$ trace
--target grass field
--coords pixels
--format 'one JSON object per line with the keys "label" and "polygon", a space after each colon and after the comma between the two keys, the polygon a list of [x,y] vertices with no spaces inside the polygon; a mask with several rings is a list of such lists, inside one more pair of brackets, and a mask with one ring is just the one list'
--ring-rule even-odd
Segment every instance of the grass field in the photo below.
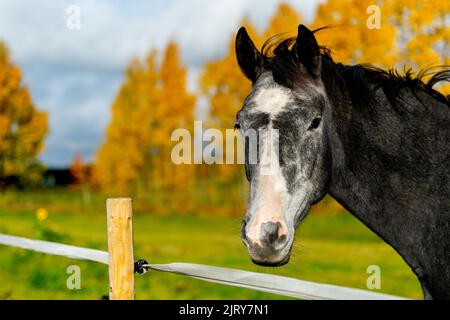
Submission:
{"label": "grass field", "polygon": [[[366,289],[367,270],[368,265],[378,265],[381,269],[381,292],[399,295],[411,298],[422,298],[420,285],[408,267],[394,251],[349,214],[311,214],[298,229],[292,260],[288,265],[278,268],[267,268],[255,266],[251,263],[239,238],[240,218],[208,216],[184,216],[178,215],[156,216],[148,212],[135,212],[134,222],[135,234],[135,258],[143,258],[154,263],[191,262],[263,272],[295,277],[301,279]],[[89,207],[84,206],[76,192],[55,191],[42,194],[20,194],[12,193],[0,196],[0,233],[29,237],[106,250],[106,218],[103,206],[104,200],[101,196],[96,196]],[[107,266],[94,263],[41,254],[0,245],[0,299],[99,299],[108,293]],[[208,283],[172,274],[150,272],[136,278],[137,299],[279,299],[284,297],[249,290]],[[65,286],[68,275],[65,271],[69,265],[78,265],[81,269],[81,290],[70,290]],[[38,207],[46,207],[50,215],[44,220],[38,220],[35,212]]]}

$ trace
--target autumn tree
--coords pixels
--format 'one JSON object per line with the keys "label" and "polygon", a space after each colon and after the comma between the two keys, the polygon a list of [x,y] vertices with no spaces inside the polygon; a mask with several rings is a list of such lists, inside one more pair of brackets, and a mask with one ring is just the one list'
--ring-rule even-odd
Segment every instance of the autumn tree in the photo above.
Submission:
{"label": "autumn tree", "polygon": [[169,42],[162,56],[162,61],[158,63],[159,53],[154,50],[148,55],[145,65],[134,59],[127,71],[126,78],[112,107],[112,119],[107,129],[105,142],[98,151],[96,166],[96,175],[103,189],[110,192],[123,195],[134,195],[138,197],[147,197],[152,191],[185,190],[194,179],[192,168],[175,166],[170,158],[172,145],[171,134],[175,129],[184,128],[191,130],[196,99],[187,89],[187,70],[182,66],[179,56],[179,50],[175,42]]}
{"label": "autumn tree", "polygon": [[81,185],[89,183],[90,175],[90,168],[88,164],[84,162],[83,158],[80,153],[77,153],[74,157],[71,164],[70,165],[69,169],[72,179],[72,183],[75,185]]}
{"label": "autumn tree", "polygon": [[314,23],[315,28],[331,25],[332,29],[317,33],[319,43],[330,48],[336,61],[353,64],[358,63],[369,63],[380,67],[389,68],[394,67],[401,71],[410,68],[417,71],[423,68],[449,64],[450,60],[448,45],[450,41],[450,30],[448,26],[448,20],[450,9],[450,1],[395,0],[387,0],[375,2],[369,0],[330,0],[319,5]]}
{"label": "autumn tree", "polygon": [[400,51],[399,61],[403,61],[417,69],[431,66],[442,65],[448,65],[450,61],[449,45],[450,41],[450,29],[448,24],[450,13],[450,2],[447,1],[395,0],[390,0],[385,2],[387,9],[390,10],[390,20],[391,24],[395,25],[398,31],[397,40]]}
{"label": "autumn tree", "polygon": [[303,20],[300,14],[293,7],[286,3],[281,3],[278,7],[276,11],[270,20],[267,29],[265,30],[263,38],[266,39],[276,35],[281,35],[285,37],[290,36],[296,35],[297,27]]}
{"label": "autumn tree", "polygon": [[[404,68],[404,65],[412,67],[413,70],[419,70],[423,68],[431,68],[430,71],[437,71],[443,66],[448,66],[450,63],[450,30],[448,23],[450,16],[450,1],[442,1],[400,0],[398,1],[388,0],[385,5],[390,11],[390,23],[396,27],[397,31],[397,41],[399,49],[399,54],[397,58],[399,68]],[[446,94],[450,94],[450,83],[440,83],[435,88]],[[431,75],[425,76],[425,80]]]}
{"label": "autumn tree", "polygon": [[69,168],[72,179],[72,187],[79,188],[82,193],[83,203],[88,204],[91,198],[90,193],[91,176],[92,170],[91,166],[84,161],[80,153],[77,153],[74,157],[71,164]]}
{"label": "autumn tree", "polygon": [[329,26],[333,28],[316,33],[319,44],[327,46],[331,50],[336,61],[348,64],[365,63],[369,63],[381,67],[390,67],[396,62],[397,49],[395,39],[396,33],[396,29],[390,22],[388,12],[391,10],[384,6],[378,6],[371,0],[330,0],[319,5],[316,14],[315,20],[313,24],[314,29]]}
{"label": "autumn tree", "polygon": [[172,132],[177,129],[186,129],[192,133],[193,127],[196,98],[192,94],[187,91],[187,72],[186,68],[182,66],[178,46],[173,42],[169,42],[164,53],[159,73],[160,84],[159,85],[159,106],[155,111],[155,122],[153,126],[153,134],[155,141],[153,147],[158,151],[159,170],[155,170],[154,181],[158,183],[160,188],[174,192],[181,193],[188,190],[193,187],[194,179],[194,174],[193,167],[187,164],[179,165],[175,165],[171,158],[171,152],[173,145],[171,138]]}
{"label": "autumn tree", "polygon": [[44,147],[44,138],[47,132],[47,114],[38,110],[33,103],[27,87],[22,84],[22,78],[20,68],[13,64],[10,59],[8,51],[4,43],[0,42],[0,186],[5,186],[8,180],[14,177],[24,182],[39,182],[42,167],[38,161],[37,157]]}
{"label": "autumn tree", "polygon": [[150,126],[154,122],[151,112],[156,105],[157,99],[156,84],[157,86],[156,53],[154,51],[148,56],[145,67],[136,58],[131,62],[126,72],[126,79],[112,105],[112,119],[107,128],[105,141],[98,151],[95,167],[95,175],[102,189],[111,193],[123,195],[131,195],[135,191],[139,184],[145,183],[145,176],[139,176],[145,166],[145,161],[149,151],[151,138],[150,131]]}

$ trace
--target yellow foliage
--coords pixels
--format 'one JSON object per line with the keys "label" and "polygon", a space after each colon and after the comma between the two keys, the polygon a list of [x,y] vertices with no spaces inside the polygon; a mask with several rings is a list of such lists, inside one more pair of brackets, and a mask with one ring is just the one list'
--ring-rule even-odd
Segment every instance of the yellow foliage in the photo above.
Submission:
{"label": "yellow foliage", "polygon": [[450,1],[414,0],[389,0],[388,2],[391,15],[391,23],[395,26],[398,31],[397,42],[400,48],[400,51],[396,58],[401,65],[405,64],[418,69],[431,66],[446,65],[450,63],[449,47],[450,39],[450,29],[448,26],[448,17],[450,13]]}
{"label": "yellow foliage", "polygon": [[443,85],[437,90],[439,91],[443,94],[446,95],[450,95],[450,83],[447,83]]}
{"label": "yellow foliage", "polygon": [[172,145],[171,138],[172,131],[178,128],[188,128],[192,127],[195,101],[195,97],[188,93],[186,87],[186,69],[181,66],[178,47],[173,41],[166,47],[161,64],[157,63],[158,53],[154,50],[149,54],[144,64],[135,59],[131,63],[126,72],[126,81],[122,86],[112,106],[112,119],[107,129],[105,142],[99,149],[95,166],[95,177],[102,189],[110,193],[125,195],[146,196],[153,190],[167,188],[186,188],[189,184],[189,176],[193,171],[189,169],[175,167],[170,158]]}
{"label": "yellow foliage", "polygon": [[2,178],[10,176],[15,176],[27,180],[27,179],[36,180],[37,155],[42,151],[44,145],[43,141],[47,131],[47,114],[37,109],[34,105],[28,91],[28,88],[22,84],[21,73],[19,68],[11,63],[8,50],[4,44],[0,41],[0,183]]}
{"label": "yellow foliage", "polygon": [[302,21],[300,14],[294,10],[291,6],[286,3],[281,3],[277,9],[274,15],[271,19],[268,27],[264,34],[265,39],[269,38],[275,35],[284,34],[288,36],[296,35],[297,27]]}
{"label": "yellow foliage", "polygon": [[372,28],[368,28],[368,19],[370,16],[367,9],[375,3],[371,0],[330,0],[318,6],[315,20],[313,24],[313,28],[318,28],[326,26],[330,26],[333,28],[317,32],[317,39],[319,44],[327,46],[332,52],[335,59],[340,62],[353,64],[358,63],[369,63],[383,67],[391,66],[395,61],[396,50],[395,41],[395,28],[389,22],[389,17],[385,5],[380,6],[380,29]]}

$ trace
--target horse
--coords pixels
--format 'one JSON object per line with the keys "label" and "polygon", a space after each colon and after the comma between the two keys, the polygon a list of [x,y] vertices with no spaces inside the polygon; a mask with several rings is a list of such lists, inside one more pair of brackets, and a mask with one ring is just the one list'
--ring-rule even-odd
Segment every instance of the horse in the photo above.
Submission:
{"label": "horse", "polygon": [[[236,116],[235,128],[244,136],[248,129],[269,129],[278,132],[277,140],[269,134],[263,135],[263,142],[251,151],[245,143],[245,170],[250,189],[246,215],[242,222],[241,237],[253,262],[265,266],[281,266],[289,261],[296,228],[307,215],[310,207],[328,194],[394,249],[410,267],[420,282],[425,299],[450,299],[450,100],[432,87],[441,80],[450,80],[450,70],[445,69],[433,73],[429,81],[422,80],[425,71],[416,76],[410,71],[401,76],[395,69],[385,70],[368,65],[345,65],[333,61],[330,51],[317,43],[315,32],[299,24],[297,37],[283,39],[268,39],[259,52],[243,26],[237,33],[235,44],[237,62],[242,72],[252,83],[252,89]],[[277,148],[269,160],[276,164],[270,174],[261,174],[261,155],[267,146]],[[260,162],[252,163],[248,161],[254,152]]]}

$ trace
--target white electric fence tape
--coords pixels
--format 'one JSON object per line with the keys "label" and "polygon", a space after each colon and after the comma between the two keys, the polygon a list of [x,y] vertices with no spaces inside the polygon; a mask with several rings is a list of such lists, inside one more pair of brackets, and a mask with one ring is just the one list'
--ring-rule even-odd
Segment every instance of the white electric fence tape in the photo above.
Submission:
{"label": "white electric fence tape", "polygon": [[25,238],[7,235],[0,234],[0,244],[22,248],[44,253],[78,259],[87,260],[108,264],[108,253],[104,251],[86,248],[79,247],[57,243],[44,241]]}
{"label": "white electric fence tape", "polygon": [[148,264],[142,266],[155,270],[168,272],[185,275],[206,281],[246,288],[297,298],[311,300],[400,300],[405,298],[384,294],[375,293],[368,291],[337,286],[333,285],[317,283],[264,273],[258,273],[240,270],[188,263],[171,263],[169,264]]}
{"label": "white electric fence tape", "polygon": [[[385,294],[375,293],[368,291],[306,281],[280,276],[262,273],[258,273],[240,270],[187,263],[171,263],[169,264],[147,264],[142,267],[155,270],[174,273],[189,276],[201,280],[277,294],[296,298],[312,300],[326,299],[339,300],[400,300],[405,298]],[[108,253],[104,251],[73,246],[0,234],[0,244],[22,248],[55,255],[78,259],[89,260],[101,263],[108,264]]]}

